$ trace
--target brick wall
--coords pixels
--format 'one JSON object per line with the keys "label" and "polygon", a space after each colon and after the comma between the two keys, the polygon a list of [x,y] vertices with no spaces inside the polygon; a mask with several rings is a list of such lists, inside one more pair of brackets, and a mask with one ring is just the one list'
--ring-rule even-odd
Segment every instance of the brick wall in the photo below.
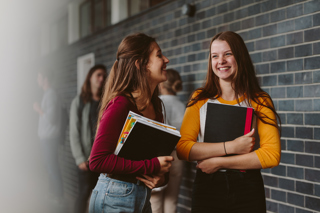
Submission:
{"label": "brick wall", "polygon": [[[96,34],[83,39],[53,54],[57,59],[55,66],[62,76],[59,90],[64,99],[65,105],[69,107],[72,99],[76,94],[76,57],[92,52],[96,55],[96,63],[103,63],[110,69],[115,59],[118,44],[125,35],[140,31],[156,37],[163,52],[170,60],[169,67],[178,70],[182,76],[184,89],[178,96],[186,102],[191,92],[202,85],[207,69],[208,46],[212,36],[221,31],[231,30],[240,34],[246,42],[256,69],[262,88],[270,94],[282,119],[282,156],[280,166],[263,171],[267,201],[268,212],[320,212],[320,78],[320,1],[290,0],[198,0],[191,1],[173,0],[165,3],[108,28]],[[193,163],[185,163],[185,173],[179,197],[178,212],[190,212],[190,197],[195,168]],[[77,192],[73,161],[70,154],[70,147],[67,140],[62,154],[65,160],[64,178],[67,186],[68,193],[71,197]],[[181,14],[181,7],[186,2],[196,4],[196,13],[194,17],[188,17]]]}

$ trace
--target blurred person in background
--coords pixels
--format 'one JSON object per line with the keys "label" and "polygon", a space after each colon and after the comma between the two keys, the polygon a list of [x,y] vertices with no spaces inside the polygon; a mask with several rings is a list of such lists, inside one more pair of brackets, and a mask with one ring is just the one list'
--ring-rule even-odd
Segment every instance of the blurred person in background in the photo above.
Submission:
{"label": "blurred person in background", "polygon": [[[165,187],[155,188],[152,192],[150,201],[153,213],[175,213],[177,204],[180,185],[182,176],[183,166],[183,162],[177,159],[176,149],[171,153],[175,160],[172,163],[170,174],[169,182]],[[167,69],[167,81],[163,82],[159,84],[159,88],[161,95],[159,96],[162,101],[164,105],[165,114],[165,123],[173,126],[180,130],[185,110],[185,106],[179,99],[176,95],[176,93],[182,90],[182,83],[181,78],[179,74],[176,70],[171,69]]]}
{"label": "blurred person in background", "polygon": [[34,111],[38,113],[39,117],[38,136],[40,140],[41,144],[42,152],[45,160],[46,168],[48,173],[49,179],[49,191],[50,199],[56,201],[61,202],[63,199],[63,186],[60,169],[58,158],[58,151],[61,140],[61,133],[62,110],[60,100],[56,92],[52,86],[53,74],[54,73],[43,69],[38,73],[37,81],[39,86],[44,92],[43,97],[40,104],[36,102],[33,105]]}
{"label": "blurred person in background", "polygon": [[99,64],[92,67],[89,71],[87,75],[80,94],[75,97],[72,102],[70,112],[70,136],[71,150],[77,166],[78,166],[78,184],[79,192],[76,199],[74,210],[75,213],[82,213],[86,212],[88,200],[91,192],[97,182],[99,174],[89,170],[87,161],[90,154],[95,135],[100,101],[105,80],[107,75],[107,71],[104,65]]}

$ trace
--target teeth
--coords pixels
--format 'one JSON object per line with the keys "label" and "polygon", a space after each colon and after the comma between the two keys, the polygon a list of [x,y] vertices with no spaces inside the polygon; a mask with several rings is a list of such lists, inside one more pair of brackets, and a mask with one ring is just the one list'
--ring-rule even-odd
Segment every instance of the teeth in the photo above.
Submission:
{"label": "teeth", "polygon": [[219,70],[227,70],[229,68],[219,68]]}

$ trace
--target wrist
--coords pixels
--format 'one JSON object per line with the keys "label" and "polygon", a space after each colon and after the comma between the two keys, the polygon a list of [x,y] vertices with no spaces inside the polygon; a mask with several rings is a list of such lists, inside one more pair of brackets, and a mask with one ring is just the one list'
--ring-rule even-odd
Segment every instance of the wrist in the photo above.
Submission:
{"label": "wrist", "polygon": [[225,153],[230,154],[234,154],[235,152],[234,153],[234,148],[233,143],[234,145],[233,141],[226,141],[224,145],[225,149]]}

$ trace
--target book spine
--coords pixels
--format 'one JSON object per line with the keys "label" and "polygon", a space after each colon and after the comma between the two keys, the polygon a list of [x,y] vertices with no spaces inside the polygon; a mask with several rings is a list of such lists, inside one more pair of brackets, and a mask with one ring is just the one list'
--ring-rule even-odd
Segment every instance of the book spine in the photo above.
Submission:
{"label": "book spine", "polygon": [[251,130],[252,125],[253,109],[251,108],[247,108],[246,117],[244,132],[244,135],[250,132]]}

